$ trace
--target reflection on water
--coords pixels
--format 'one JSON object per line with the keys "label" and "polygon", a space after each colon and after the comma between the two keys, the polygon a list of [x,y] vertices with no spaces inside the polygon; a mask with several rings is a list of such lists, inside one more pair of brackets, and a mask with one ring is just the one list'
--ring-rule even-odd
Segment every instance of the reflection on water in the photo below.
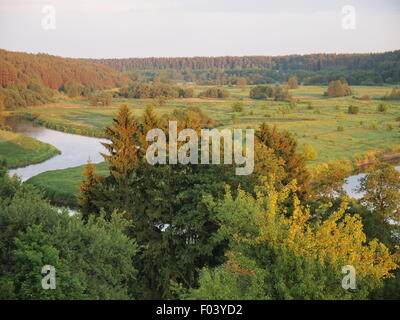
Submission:
{"label": "reflection on water", "polygon": [[32,122],[15,117],[8,117],[5,122],[15,132],[23,134],[34,138],[38,140],[52,145],[62,152],[61,154],[41,163],[27,166],[27,167],[10,170],[10,175],[15,174],[19,175],[24,182],[31,177],[46,171],[68,168],[86,164],[88,159],[95,163],[104,161],[99,152],[106,153],[106,149],[99,143],[108,141],[105,139],[95,138],[60,132],[42,127],[35,127]]}

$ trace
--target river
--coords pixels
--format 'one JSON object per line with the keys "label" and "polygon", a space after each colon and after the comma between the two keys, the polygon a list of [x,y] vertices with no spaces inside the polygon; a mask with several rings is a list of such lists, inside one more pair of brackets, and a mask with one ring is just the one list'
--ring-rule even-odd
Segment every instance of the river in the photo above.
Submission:
{"label": "river", "polygon": [[102,157],[99,153],[101,152],[106,153],[106,150],[100,142],[107,142],[107,140],[103,139],[72,134],[57,131],[41,127],[36,126],[31,122],[18,117],[7,117],[5,122],[14,132],[24,134],[42,142],[50,144],[56,147],[62,153],[38,164],[31,165],[21,168],[10,170],[10,175],[16,174],[20,176],[23,181],[46,171],[62,169],[79,166],[87,163],[89,159],[94,163],[98,163],[104,161]]}
{"label": "river", "polygon": [[[6,119],[6,124],[11,127],[14,132],[20,133],[34,138],[40,141],[51,144],[61,151],[61,154],[54,157],[41,163],[27,166],[27,167],[10,170],[10,174],[18,174],[24,182],[31,177],[46,171],[69,168],[86,164],[89,158],[94,163],[98,163],[104,161],[99,152],[107,153],[105,149],[100,142],[107,142],[107,140],[103,139],[72,134],[57,131],[41,127],[36,126],[31,122],[20,118],[10,117]],[[344,188],[350,197],[360,198],[362,195],[353,190],[359,185],[359,181],[365,174],[349,176]],[[400,166],[395,168],[400,170]]]}

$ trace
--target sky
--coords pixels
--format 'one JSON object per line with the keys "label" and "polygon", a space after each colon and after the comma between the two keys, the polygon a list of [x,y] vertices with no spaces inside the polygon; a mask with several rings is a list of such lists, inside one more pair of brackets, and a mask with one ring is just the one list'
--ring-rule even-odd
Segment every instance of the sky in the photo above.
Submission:
{"label": "sky", "polygon": [[400,0],[394,0],[223,0],[0,0],[0,49],[37,53],[47,53],[65,57],[100,58],[159,57],[272,55],[319,53],[383,52],[400,49]]}

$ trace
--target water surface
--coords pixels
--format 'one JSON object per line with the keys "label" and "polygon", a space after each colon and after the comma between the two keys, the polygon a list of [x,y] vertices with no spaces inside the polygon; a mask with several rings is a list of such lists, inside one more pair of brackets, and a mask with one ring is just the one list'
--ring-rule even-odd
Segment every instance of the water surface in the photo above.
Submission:
{"label": "water surface", "polygon": [[106,153],[106,149],[100,143],[108,141],[105,139],[96,138],[61,132],[41,127],[36,126],[31,122],[18,117],[7,117],[5,122],[14,132],[24,134],[42,142],[50,144],[56,147],[62,153],[41,163],[30,165],[26,167],[10,170],[10,175],[16,174],[20,176],[23,181],[46,171],[62,169],[79,166],[87,163],[89,159],[94,163],[98,163],[104,161],[99,152]]}

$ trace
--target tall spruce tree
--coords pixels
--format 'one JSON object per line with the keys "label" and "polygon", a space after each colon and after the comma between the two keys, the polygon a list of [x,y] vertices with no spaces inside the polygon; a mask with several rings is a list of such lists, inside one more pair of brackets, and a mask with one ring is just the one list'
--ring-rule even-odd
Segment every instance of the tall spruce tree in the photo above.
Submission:
{"label": "tall spruce tree", "polygon": [[90,213],[96,212],[96,208],[92,201],[95,196],[94,196],[93,192],[95,192],[95,187],[101,180],[100,176],[96,175],[95,171],[95,167],[93,163],[89,160],[85,168],[85,172],[83,173],[84,179],[81,184],[78,188],[80,192],[77,196],[78,201],[80,210],[83,215],[86,221],[88,216]]}

